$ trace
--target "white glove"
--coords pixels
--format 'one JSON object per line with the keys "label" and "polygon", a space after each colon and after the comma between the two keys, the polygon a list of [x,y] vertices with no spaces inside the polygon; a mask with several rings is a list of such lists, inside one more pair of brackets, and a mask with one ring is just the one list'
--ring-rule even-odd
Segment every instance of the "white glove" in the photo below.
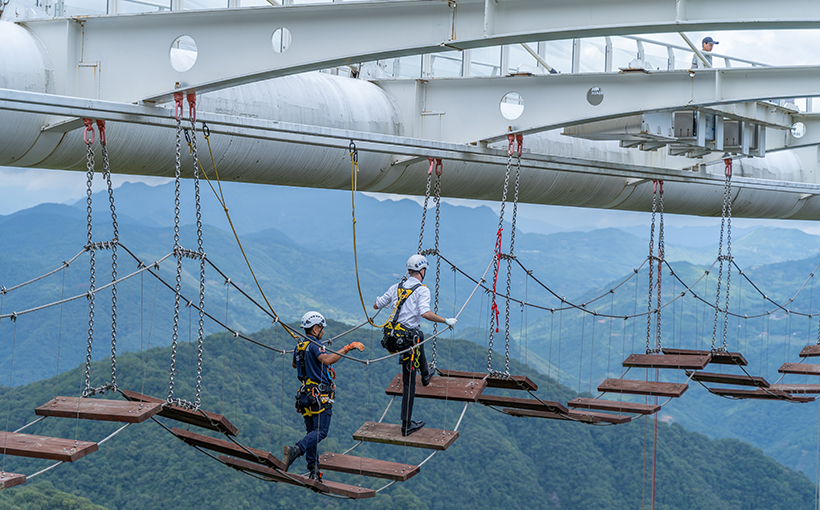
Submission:
{"label": "white glove", "polygon": [[449,318],[444,320],[444,322],[448,327],[453,328],[456,324],[458,322],[456,318]]}

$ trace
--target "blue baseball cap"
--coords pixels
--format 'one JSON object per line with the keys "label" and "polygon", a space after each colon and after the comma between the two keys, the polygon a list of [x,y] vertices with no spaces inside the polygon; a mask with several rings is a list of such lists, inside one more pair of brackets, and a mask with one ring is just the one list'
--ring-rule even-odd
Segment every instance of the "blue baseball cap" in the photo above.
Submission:
{"label": "blue baseball cap", "polygon": [[709,44],[707,43],[715,44],[719,44],[719,42],[715,40],[708,36],[702,40],[702,44]]}

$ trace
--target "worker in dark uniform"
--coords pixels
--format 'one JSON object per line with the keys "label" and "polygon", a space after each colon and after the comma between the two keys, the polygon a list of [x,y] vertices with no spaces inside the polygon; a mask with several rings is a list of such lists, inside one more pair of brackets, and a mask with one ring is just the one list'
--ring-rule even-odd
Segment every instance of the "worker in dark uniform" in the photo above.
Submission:
{"label": "worker in dark uniform", "polygon": [[[299,343],[294,353],[292,366],[297,369],[297,375],[302,384],[296,396],[296,409],[304,418],[306,436],[294,446],[284,445],[284,460],[287,470],[296,459],[305,454],[310,478],[321,480],[318,461],[318,444],[327,436],[330,424],[335,393],[335,375],[331,365],[342,358],[340,353],[327,352],[321,341],[326,323],[324,317],[316,311],[309,311],[302,317],[301,326],[305,331],[305,340]],[[346,354],[352,349],[364,350],[364,345],[359,342],[354,342],[342,348],[341,353]]]}
{"label": "worker in dark uniform", "polygon": [[419,344],[425,339],[423,333],[419,327],[421,318],[434,322],[443,323],[452,328],[457,322],[456,318],[445,319],[432,311],[430,307],[431,294],[428,288],[422,284],[428,265],[426,258],[418,253],[409,258],[406,265],[408,273],[399,283],[391,286],[385,294],[376,298],[373,307],[379,309],[391,305],[394,310],[384,328],[382,344],[389,352],[401,352],[415,344],[415,348],[400,356],[403,388],[401,414],[402,423],[401,432],[404,437],[420,429],[425,425],[424,421],[412,421],[412,414],[416,381],[416,370],[420,372],[422,384],[427,387],[432,377],[426,359],[424,346]]}

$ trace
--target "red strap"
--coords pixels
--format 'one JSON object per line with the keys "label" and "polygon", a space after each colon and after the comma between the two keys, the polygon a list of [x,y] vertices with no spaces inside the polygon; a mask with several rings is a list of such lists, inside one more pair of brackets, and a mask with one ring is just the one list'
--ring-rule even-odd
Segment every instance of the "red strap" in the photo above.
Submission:
{"label": "red strap", "polygon": [[177,121],[181,120],[183,113],[183,92],[174,92],[175,110],[175,117]]}
{"label": "red strap", "polygon": [[495,314],[496,332],[499,332],[499,310],[496,302],[497,286],[497,282],[500,265],[500,261],[502,241],[502,234],[503,228],[500,227],[497,233],[497,237],[495,247],[495,256],[497,260],[496,265],[496,269],[494,273],[494,277],[492,295],[492,310]]}
{"label": "red strap", "polygon": [[435,168],[436,174],[437,176],[441,176],[443,171],[443,163],[441,159],[436,159],[435,161],[436,163]]}
{"label": "red strap", "polygon": [[725,160],[724,158],[725,168],[725,176],[729,178],[732,174],[732,159],[730,158],[726,158]]}
{"label": "red strap", "polygon": [[429,167],[428,171],[428,175],[432,175],[435,163],[435,159],[436,158],[428,157]]}
{"label": "red strap", "polygon": [[508,155],[512,155],[514,151],[515,138],[515,134],[511,133],[509,134],[508,135]]}
{"label": "red strap", "polygon": [[[85,143],[89,145],[93,144],[95,140],[93,126],[93,121],[87,118],[83,120],[85,126],[85,130],[83,135]],[[89,131],[91,134],[91,141],[88,140],[88,135]]]}
{"label": "red strap", "polygon": [[187,99],[189,106],[190,118],[192,122],[196,122],[196,96],[195,92],[191,92],[187,94]]}
{"label": "red strap", "polygon": [[519,133],[515,136],[518,147],[518,154],[519,158],[522,154],[523,150],[523,134]]}
{"label": "red strap", "polygon": [[104,146],[106,145],[105,120],[97,120],[96,122],[99,130],[100,136],[100,144]]}

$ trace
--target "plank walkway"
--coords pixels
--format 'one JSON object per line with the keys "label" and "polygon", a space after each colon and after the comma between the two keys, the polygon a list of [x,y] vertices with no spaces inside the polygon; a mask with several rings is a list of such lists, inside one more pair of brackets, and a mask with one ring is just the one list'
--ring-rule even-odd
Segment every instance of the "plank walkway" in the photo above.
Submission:
{"label": "plank walkway", "polygon": [[820,364],[794,363],[784,363],[778,370],[778,372],[786,374],[809,375],[820,375]]}
{"label": "plank walkway", "polygon": [[161,404],[155,403],[98,399],[90,398],[66,397],[59,396],[35,409],[35,415],[42,416],[81,419],[130,423],[140,423],[148,419],[161,411]]}
{"label": "plank walkway", "polygon": [[[201,410],[197,412],[185,409],[175,405],[169,405],[162,408],[158,415],[169,419],[230,435],[235,437],[239,430],[223,415]],[[121,390],[123,394],[128,400],[135,401],[157,403],[163,404],[167,401],[158,398],[140,394],[136,392],[125,390]]]}
{"label": "plank walkway", "polygon": [[260,475],[273,481],[289,484],[308,487],[317,492],[329,494],[333,494],[353,499],[362,499],[375,497],[376,493],[374,490],[326,480],[319,482],[304,476],[292,473],[283,473],[262,465],[226,456],[220,456],[219,460],[225,464],[235,469],[247,471]]}
{"label": "plank walkway", "polygon": [[579,408],[608,411],[634,413],[637,414],[648,415],[656,413],[661,409],[660,405],[641,404],[628,402],[611,401],[598,399],[586,398],[576,398],[568,402],[568,406],[574,408]]}
{"label": "plank walkway", "polygon": [[[487,386],[487,382],[483,380],[433,376],[429,385],[425,387],[421,383],[421,375],[416,375],[415,398],[422,398],[468,402],[475,402]],[[393,396],[402,396],[402,374],[397,374],[386,389],[385,394]]]}
{"label": "plank walkway", "polygon": [[733,352],[718,351],[714,353],[708,350],[698,350],[684,349],[664,348],[663,350],[664,354],[670,355],[692,355],[711,356],[710,363],[741,366],[746,366],[748,363],[741,353]]}
{"label": "plank walkway", "polygon": [[98,450],[98,446],[96,442],[77,441],[66,439],[0,431],[0,453],[22,457],[43,459],[67,462],[73,462],[85,456]]}
{"label": "plank walkway", "polygon": [[195,446],[235,457],[244,460],[261,464],[273,468],[285,469],[285,464],[269,452],[252,448],[243,448],[233,442],[210,437],[176,428],[171,428],[172,433],[187,444]]}
{"label": "plank walkway", "polygon": [[[538,388],[537,384],[525,376],[510,376],[510,379],[495,377],[487,377],[487,387],[492,388],[519,390],[527,390],[536,391]],[[438,373],[444,377],[476,379],[482,379],[486,377],[488,373],[482,373],[437,369]]]}
{"label": "plank walkway", "polygon": [[803,348],[799,354],[800,357],[815,357],[820,356],[820,345],[808,345]]}
{"label": "plank walkway", "polygon": [[713,388],[708,391],[717,395],[723,396],[727,396],[740,399],[782,400],[793,400],[792,395],[787,392],[778,390],[766,389],[766,390],[759,388],[755,390],[745,390],[730,388]]}
{"label": "plank walkway", "polygon": [[401,426],[397,424],[367,422],[353,434],[353,438],[357,440],[437,450],[442,451],[447,449],[459,436],[459,432],[428,428],[426,427],[408,436],[401,436]]}
{"label": "plank walkway", "polygon": [[10,488],[19,485],[26,483],[26,476],[22,474],[18,474],[5,472],[0,472],[0,490]]}
{"label": "plank walkway", "polygon": [[646,368],[673,369],[688,369],[701,370],[710,362],[711,358],[709,355],[697,355],[657,354],[631,354],[623,363],[623,367]]}
{"label": "plank walkway", "polygon": [[420,467],[415,465],[385,461],[376,459],[333,453],[324,453],[319,458],[319,469],[367,476],[377,478],[393,480],[404,482],[419,473]]}
{"label": "plank walkway", "polygon": [[820,384],[773,384],[768,387],[773,390],[783,391],[794,394],[820,394]]}
{"label": "plank walkway", "polygon": [[750,377],[744,374],[725,374],[701,372],[692,373],[687,371],[687,375],[691,375],[693,381],[705,382],[719,384],[725,384],[745,386],[751,386],[767,388],[771,385],[762,377],[756,376]]}
{"label": "plank walkway", "polygon": [[538,411],[552,412],[562,414],[567,414],[568,408],[557,402],[544,400],[543,402],[532,398],[522,398],[493,395],[482,395],[478,397],[478,402],[485,405],[489,405],[501,407],[505,407]]}
{"label": "plank walkway", "polygon": [[617,379],[607,379],[599,385],[598,390],[599,392],[630,394],[666,397],[680,397],[688,388],[688,384],[666,383],[662,382],[644,381]]}

